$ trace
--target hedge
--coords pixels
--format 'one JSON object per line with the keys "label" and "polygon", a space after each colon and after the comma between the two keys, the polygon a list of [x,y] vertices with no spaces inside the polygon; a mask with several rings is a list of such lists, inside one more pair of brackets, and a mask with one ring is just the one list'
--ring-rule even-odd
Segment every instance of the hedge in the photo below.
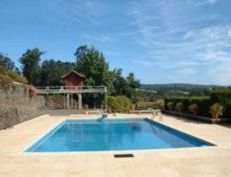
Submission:
{"label": "hedge", "polygon": [[222,116],[221,117],[231,118],[231,89],[223,89],[219,90],[211,91],[210,96],[196,97],[174,97],[166,98],[165,101],[165,109],[168,110],[168,103],[174,104],[173,109],[174,110],[176,110],[175,107],[177,103],[182,103],[184,108],[185,108],[182,112],[191,114],[188,109],[187,109],[189,105],[195,104],[197,105],[199,109],[198,111],[198,115],[210,117],[211,116],[209,112],[211,106],[215,103],[220,103],[223,107],[224,105],[224,111]]}
{"label": "hedge", "polygon": [[198,113],[199,115],[206,116],[210,116],[209,111],[210,105],[211,107],[210,98],[208,97],[172,97],[170,98],[166,98],[165,101],[165,109],[168,109],[167,105],[169,102],[173,102],[174,106],[173,105],[173,110],[175,110],[176,104],[181,102],[182,103],[184,107],[184,111],[183,112],[191,114],[187,108],[191,105],[194,104],[198,105],[199,108]]}

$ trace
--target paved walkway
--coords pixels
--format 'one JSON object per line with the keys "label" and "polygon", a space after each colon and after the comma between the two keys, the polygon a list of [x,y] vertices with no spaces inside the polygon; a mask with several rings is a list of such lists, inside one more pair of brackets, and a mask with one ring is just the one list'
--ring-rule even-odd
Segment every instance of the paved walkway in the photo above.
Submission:
{"label": "paved walkway", "polygon": [[[227,177],[231,177],[231,127],[226,127],[218,125],[199,123],[176,118],[168,116],[164,116],[160,122],[183,131],[218,145],[213,147],[156,150],[134,151],[127,151],[134,154],[135,158],[119,159],[113,157],[114,152],[84,152],[62,153],[26,153],[22,151],[51,128],[65,119],[63,118],[82,118],[86,116],[82,115],[71,115],[68,117],[45,115],[34,119],[5,130],[0,131],[0,176],[7,177],[83,177],[170,177],[218,177],[222,176]],[[135,117],[138,115],[119,115],[119,117]]]}

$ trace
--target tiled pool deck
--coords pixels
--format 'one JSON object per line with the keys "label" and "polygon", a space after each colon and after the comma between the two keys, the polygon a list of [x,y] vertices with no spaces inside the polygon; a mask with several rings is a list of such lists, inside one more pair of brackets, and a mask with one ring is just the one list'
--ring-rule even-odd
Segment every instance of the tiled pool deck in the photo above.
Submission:
{"label": "tiled pool deck", "polygon": [[[111,151],[101,152],[86,152],[52,153],[27,153],[22,151],[31,144],[38,138],[59,123],[66,119],[85,118],[85,115],[55,116],[44,115],[18,125],[12,128],[0,131],[0,176],[6,177],[10,176],[19,177],[78,177],[164,177],[189,177],[193,176],[198,177],[210,177],[231,176],[231,127],[226,127],[218,125],[199,123],[175,118],[168,116],[164,116],[162,120],[155,119],[164,124],[206,140],[217,145],[212,147],[192,148],[172,149],[152,150],[126,151],[134,154],[135,158],[115,159],[113,155],[115,152]],[[130,115],[120,115],[116,117],[148,117],[150,116]],[[92,118],[95,116],[86,116]]]}

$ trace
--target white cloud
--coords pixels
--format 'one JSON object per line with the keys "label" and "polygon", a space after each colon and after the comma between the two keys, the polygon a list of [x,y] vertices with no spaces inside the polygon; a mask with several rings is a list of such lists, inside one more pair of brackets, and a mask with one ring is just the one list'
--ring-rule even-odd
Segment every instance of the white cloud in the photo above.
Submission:
{"label": "white cloud", "polygon": [[113,38],[108,35],[98,35],[92,36],[94,35],[83,34],[83,37],[91,41],[92,42],[113,42],[114,41]]}
{"label": "white cloud", "polygon": [[[189,0],[185,1],[169,0],[164,0],[160,1],[154,0],[142,0],[138,1],[133,1],[129,2],[129,11],[122,14],[129,18],[121,20],[120,27],[118,24],[118,30],[114,29],[107,33],[94,34],[89,33],[82,35],[85,40],[96,42],[105,43],[123,41],[125,37],[129,40],[128,43],[132,43],[139,50],[144,52],[132,60],[133,63],[145,67],[159,68],[164,74],[167,81],[172,82],[190,82],[208,84],[214,83],[221,84],[230,84],[231,66],[231,24],[220,20],[221,16],[214,12],[204,12],[206,6],[216,5],[219,1],[217,0]],[[105,9],[104,4],[99,1],[83,1],[80,6],[71,4],[63,0],[57,0],[60,4],[60,12],[63,6],[66,6],[63,13],[66,19],[70,18],[76,22],[83,20],[78,18],[79,14],[85,12],[87,22],[94,25],[99,25],[104,22],[100,20],[105,14]],[[71,13],[71,17],[67,16]],[[107,30],[103,29],[104,32]]]}
{"label": "white cloud", "polygon": [[150,26],[148,27],[144,27],[141,29],[140,29],[133,31],[129,31],[121,33],[119,35],[123,36],[126,35],[124,36],[129,35],[127,36],[132,35],[143,34],[151,32],[155,32],[153,31],[158,30],[162,28],[158,26]]}
{"label": "white cloud", "polygon": [[85,0],[87,1],[75,0],[47,0],[46,3],[46,8],[49,8],[50,11],[55,14],[56,18],[56,20],[52,19],[51,20],[56,23],[61,24],[68,24],[71,22],[80,24],[89,23],[93,25],[97,26],[101,25],[101,21],[99,19],[104,15],[105,9],[106,9],[104,4],[97,0],[91,1]]}
{"label": "white cloud", "polygon": [[219,1],[217,0],[208,0],[206,1],[210,4],[214,4]]}
{"label": "white cloud", "polygon": [[133,63],[138,64],[145,66],[150,67],[157,64],[158,63],[156,63],[153,61],[137,60],[131,60]]}
{"label": "white cloud", "polygon": [[196,2],[194,5],[198,6],[203,5],[212,5],[216,4],[219,0],[199,0],[194,2]]}
{"label": "white cloud", "polygon": [[231,27],[228,31],[228,36],[231,37]]}
{"label": "white cloud", "polygon": [[[133,63],[145,66],[145,67],[158,68],[166,72],[165,75],[169,82],[183,82],[181,81],[208,84],[231,84],[230,74],[231,76],[231,24],[218,24],[211,26],[198,27],[194,28],[195,24],[202,24],[211,20],[215,20],[217,16],[214,14],[207,14],[202,16],[198,19],[197,9],[189,4],[185,4],[187,12],[186,13],[182,5],[175,1],[169,1],[169,4],[163,3],[164,4],[159,4],[161,12],[161,19],[158,25],[162,25],[161,30],[157,31],[159,29],[145,30],[151,27],[149,23],[137,23],[136,28],[137,26],[140,35],[137,35],[135,39],[141,47],[144,47],[147,51],[142,58],[132,60]],[[145,10],[138,10],[146,5],[144,4],[141,8],[137,3],[133,7],[135,12],[133,16],[137,22],[143,21],[151,13],[145,13]],[[214,4],[218,1],[211,0],[209,1],[202,1],[210,4]]]}

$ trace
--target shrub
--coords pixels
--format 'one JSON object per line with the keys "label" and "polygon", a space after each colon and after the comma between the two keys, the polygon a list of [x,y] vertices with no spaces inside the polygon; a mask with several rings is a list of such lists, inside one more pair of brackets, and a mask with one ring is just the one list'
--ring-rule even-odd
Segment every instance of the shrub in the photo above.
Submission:
{"label": "shrub", "polygon": [[231,119],[231,89],[229,88],[220,88],[211,92],[210,97],[211,103],[218,103],[222,105],[223,107],[223,117],[230,117]]}
{"label": "shrub", "polygon": [[126,112],[126,113],[130,111],[132,109],[133,105],[130,99],[124,96],[109,96],[108,99],[108,107],[110,107],[111,108],[113,112]]}
{"label": "shrub", "polygon": [[219,116],[222,115],[223,108],[224,108],[221,104],[217,103],[214,103],[210,108],[210,113],[212,116],[212,118],[218,120]]}
{"label": "shrub", "polygon": [[141,101],[143,102],[138,102],[137,105],[137,109],[141,110],[151,108],[155,109],[159,109],[163,110],[164,108],[164,100],[162,99],[160,99],[154,102],[145,102]]}
{"label": "shrub", "polygon": [[0,75],[7,75],[7,71],[3,68],[5,67],[0,66]]}
{"label": "shrub", "polygon": [[64,96],[62,95],[46,95],[45,98],[46,102],[46,106],[51,109],[63,109],[64,107]]}
{"label": "shrub", "polygon": [[188,111],[194,115],[197,115],[199,110],[198,106],[196,106],[198,105],[194,103],[194,104],[189,105],[188,107]]}
{"label": "shrub", "polygon": [[27,79],[24,77],[12,71],[8,71],[8,75],[13,81],[25,84],[27,83]]}
{"label": "shrub", "polygon": [[157,100],[158,107],[160,110],[164,110],[165,108],[165,101],[162,99],[158,99],[160,100]]}
{"label": "shrub", "polygon": [[1,88],[5,89],[3,90],[8,90],[12,84],[12,80],[8,75],[4,75],[0,74],[0,84]]}
{"label": "shrub", "polygon": [[167,105],[167,109],[169,110],[173,110],[174,108],[174,104],[176,103],[172,102],[168,102]]}
{"label": "shrub", "polygon": [[9,71],[0,66],[0,85],[3,89],[7,90],[11,86],[14,81],[17,82],[21,83],[26,84],[27,82],[26,78],[20,75],[15,72],[11,71]]}
{"label": "shrub", "polygon": [[84,104],[83,108],[86,110],[90,109],[89,108],[88,104]]}
{"label": "shrub", "polygon": [[182,102],[177,102],[175,108],[178,112],[183,112],[184,108],[184,106]]}

